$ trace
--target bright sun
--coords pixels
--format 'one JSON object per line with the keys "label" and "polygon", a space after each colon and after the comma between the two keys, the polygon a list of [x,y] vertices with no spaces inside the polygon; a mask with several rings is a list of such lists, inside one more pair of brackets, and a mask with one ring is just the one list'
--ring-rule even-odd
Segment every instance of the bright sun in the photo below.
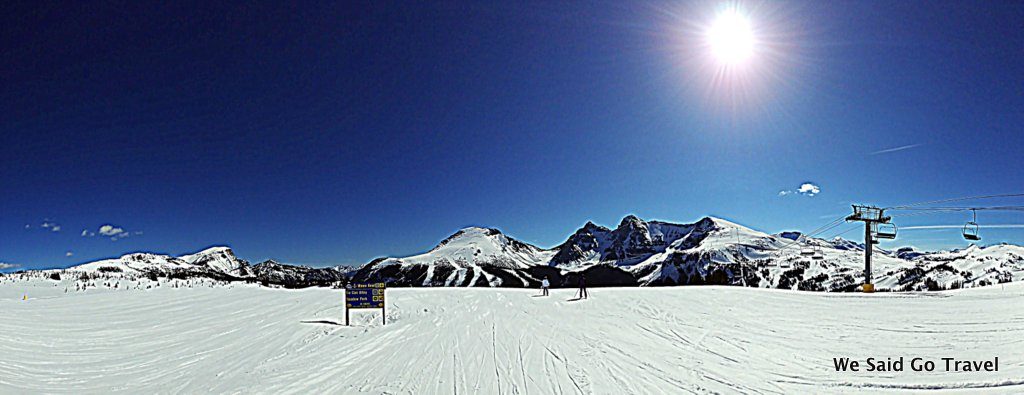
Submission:
{"label": "bright sun", "polygon": [[754,50],[755,38],[748,19],[733,9],[728,9],[719,14],[707,33],[708,44],[716,59],[725,66],[734,66],[742,63],[752,55]]}

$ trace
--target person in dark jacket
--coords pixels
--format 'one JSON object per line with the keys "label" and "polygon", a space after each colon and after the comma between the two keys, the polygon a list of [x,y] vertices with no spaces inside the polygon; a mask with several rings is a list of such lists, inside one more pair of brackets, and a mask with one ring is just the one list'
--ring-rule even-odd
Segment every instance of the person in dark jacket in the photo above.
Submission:
{"label": "person in dark jacket", "polygon": [[579,291],[578,291],[580,300],[581,299],[587,299],[588,295],[586,287],[586,278],[585,274],[581,273],[579,277]]}

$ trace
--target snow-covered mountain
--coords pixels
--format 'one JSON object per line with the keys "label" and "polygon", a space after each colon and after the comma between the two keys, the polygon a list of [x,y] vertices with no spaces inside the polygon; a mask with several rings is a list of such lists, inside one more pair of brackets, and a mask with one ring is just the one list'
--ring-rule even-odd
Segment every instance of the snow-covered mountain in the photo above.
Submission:
{"label": "snow-covered mountain", "polygon": [[292,288],[297,288],[322,285],[328,285],[343,281],[347,278],[347,272],[343,268],[337,267],[315,268],[304,266],[282,264],[272,260],[268,260],[250,267],[254,278],[261,282],[286,286]]}
{"label": "snow-covered mountain", "polygon": [[238,277],[246,277],[252,274],[246,261],[238,259],[230,248],[226,247],[213,247],[194,254],[184,255],[179,258],[183,261],[195,267],[204,267],[212,271]]}
{"label": "snow-covered mountain", "polygon": [[[405,258],[379,258],[360,268],[351,279],[355,282],[385,282],[400,286],[535,286],[546,276],[557,286],[574,286],[582,274],[590,285],[732,285],[826,291],[855,290],[863,281],[863,244],[837,237],[830,240],[807,237],[798,232],[785,232],[769,235],[721,218],[707,217],[690,224],[648,221],[629,215],[612,229],[589,222],[569,236],[565,242],[548,250],[517,241],[495,229],[467,228],[455,233],[427,253]],[[894,252],[875,247],[873,258],[873,281],[880,290],[944,289],[1024,279],[1021,246],[1005,246],[977,247],[958,252],[924,253],[905,248]]]}
{"label": "snow-covered mountain", "polygon": [[555,249],[559,251],[550,262],[551,265],[563,268],[578,268],[601,262],[614,261],[624,264],[666,249],[669,243],[689,235],[694,229],[694,225],[681,225],[655,221],[647,222],[631,215],[624,218],[616,229],[612,230],[589,222],[576,232],[565,242]]}
{"label": "snow-covered mountain", "polygon": [[[590,286],[740,285],[744,286],[825,291],[850,291],[863,283],[863,244],[837,237],[830,240],[808,237],[799,232],[763,233],[721,218],[707,217],[688,224],[644,220],[630,214],[613,229],[588,222],[560,244],[548,250],[515,239],[494,228],[470,227],[457,231],[430,250],[417,256],[378,258],[357,269],[337,267],[317,268],[288,265],[269,260],[253,266],[235,256],[229,247],[215,247],[178,257],[149,253],[135,253],[73,267],[65,270],[108,276],[202,277],[226,281],[247,281],[291,287],[333,285],[339,282],[386,282],[393,286],[449,286],[536,287],[546,277],[557,287],[575,286],[583,275]],[[1024,247],[1006,244],[938,252],[922,252],[906,246],[892,251],[876,248],[872,260],[873,282],[878,290],[930,290],[980,286],[1024,279]]]}
{"label": "snow-covered mountain", "polygon": [[168,255],[149,253],[133,253],[124,255],[118,258],[101,260],[72,267],[66,271],[92,273],[121,273],[132,275],[182,276],[221,277],[244,277],[250,274],[248,270],[248,263],[235,257],[232,250],[226,247],[212,247],[199,252],[178,257]]}
{"label": "snow-covered mountain", "polygon": [[551,259],[554,251],[542,249],[506,236],[497,229],[474,227],[462,229],[450,236],[426,253],[404,258],[382,258],[372,261],[355,272],[352,281],[357,282],[375,282],[384,281],[392,284],[414,286],[528,286],[539,281],[535,276],[529,274],[531,268]]}
{"label": "snow-covered mountain", "polygon": [[78,273],[92,276],[111,277],[155,277],[190,278],[207,278],[225,281],[238,281],[259,282],[293,288],[320,285],[330,285],[346,279],[346,271],[339,268],[315,268],[282,264],[269,260],[253,266],[246,261],[236,257],[230,248],[220,246],[209,248],[193,254],[188,254],[177,257],[162,254],[144,253],[134,253],[125,255],[118,258],[96,261],[53,272]]}

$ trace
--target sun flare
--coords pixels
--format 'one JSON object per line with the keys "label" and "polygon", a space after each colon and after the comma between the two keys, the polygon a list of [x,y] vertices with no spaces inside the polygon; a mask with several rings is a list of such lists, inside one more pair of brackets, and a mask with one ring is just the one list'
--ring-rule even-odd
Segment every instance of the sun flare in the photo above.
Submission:
{"label": "sun flare", "polygon": [[735,66],[748,60],[754,52],[755,42],[755,37],[748,18],[733,9],[728,9],[719,14],[707,32],[707,42],[716,60],[725,66]]}

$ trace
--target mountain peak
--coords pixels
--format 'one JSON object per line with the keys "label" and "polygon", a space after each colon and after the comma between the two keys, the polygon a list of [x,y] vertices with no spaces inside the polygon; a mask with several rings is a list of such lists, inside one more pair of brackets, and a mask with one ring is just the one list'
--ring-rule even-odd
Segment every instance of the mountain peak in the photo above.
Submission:
{"label": "mountain peak", "polygon": [[211,257],[230,257],[231,259],[235,259],[234,254],[230,247],[224,246],[213,246],[194,253],[182,255],[179,258],[187,262],[192,263],[203,259],[207,259]]}
{"label": "mountain peak", "polygon": [[595,231],[602,232],[610,232],[610,229],[600,225],[598,225],[590,221],[586,221],[588,222],[581,228],[576,231],[575,234],[585,234],[594,233]]}
{"label": "mountain peak", "polygon": [[189,264],[199,266],[204,266],[223,273],[240,276],[245,275],[248,271],[248,263],[237,258],[229,247],[223,246],[214,246],[193,254],[184,255],[178,258]]}
{"label": "mountain peak", "polygon": [[212,246],[196,253],[191,255],[208,254],[223,253],[227,253],[234,254],[230,247],[226,246]]}
{"label": "mountain peak", "polygon": [[444,246],[456,240],[465,239],[485,238],[489,238],[494,236],[503,235],[501,231],[497,229],[474,226],[466,227],[459,230],[440,242],[435,248],[435,250]]}
{"label": "mountain peak", "polygon": [[634,215],[630,214],[623,218],[619,224],[618,228],[638,228],[644,226],[645,221]]}
{"label": "mountain peak", "polygon": [[281,264],[275,260],[271,259],[267,259],[267,260],[261,262],[254,265],[254,267],[261,266],[277,266]]}
{"label": "mountain peak", "polygon": [[253,266],[253,269],[260,270],[283,270],[306,269],[313,269],[309,266],[304,265],[288,264],[282,263],[272,259],[268,259]]}
{"label": "mountain peak", "polygon": [[500,231],[496,229],[478,226],[468,226],[463,228],[462,228],[456,233],[461,232],[495,232],[500,233]]}

